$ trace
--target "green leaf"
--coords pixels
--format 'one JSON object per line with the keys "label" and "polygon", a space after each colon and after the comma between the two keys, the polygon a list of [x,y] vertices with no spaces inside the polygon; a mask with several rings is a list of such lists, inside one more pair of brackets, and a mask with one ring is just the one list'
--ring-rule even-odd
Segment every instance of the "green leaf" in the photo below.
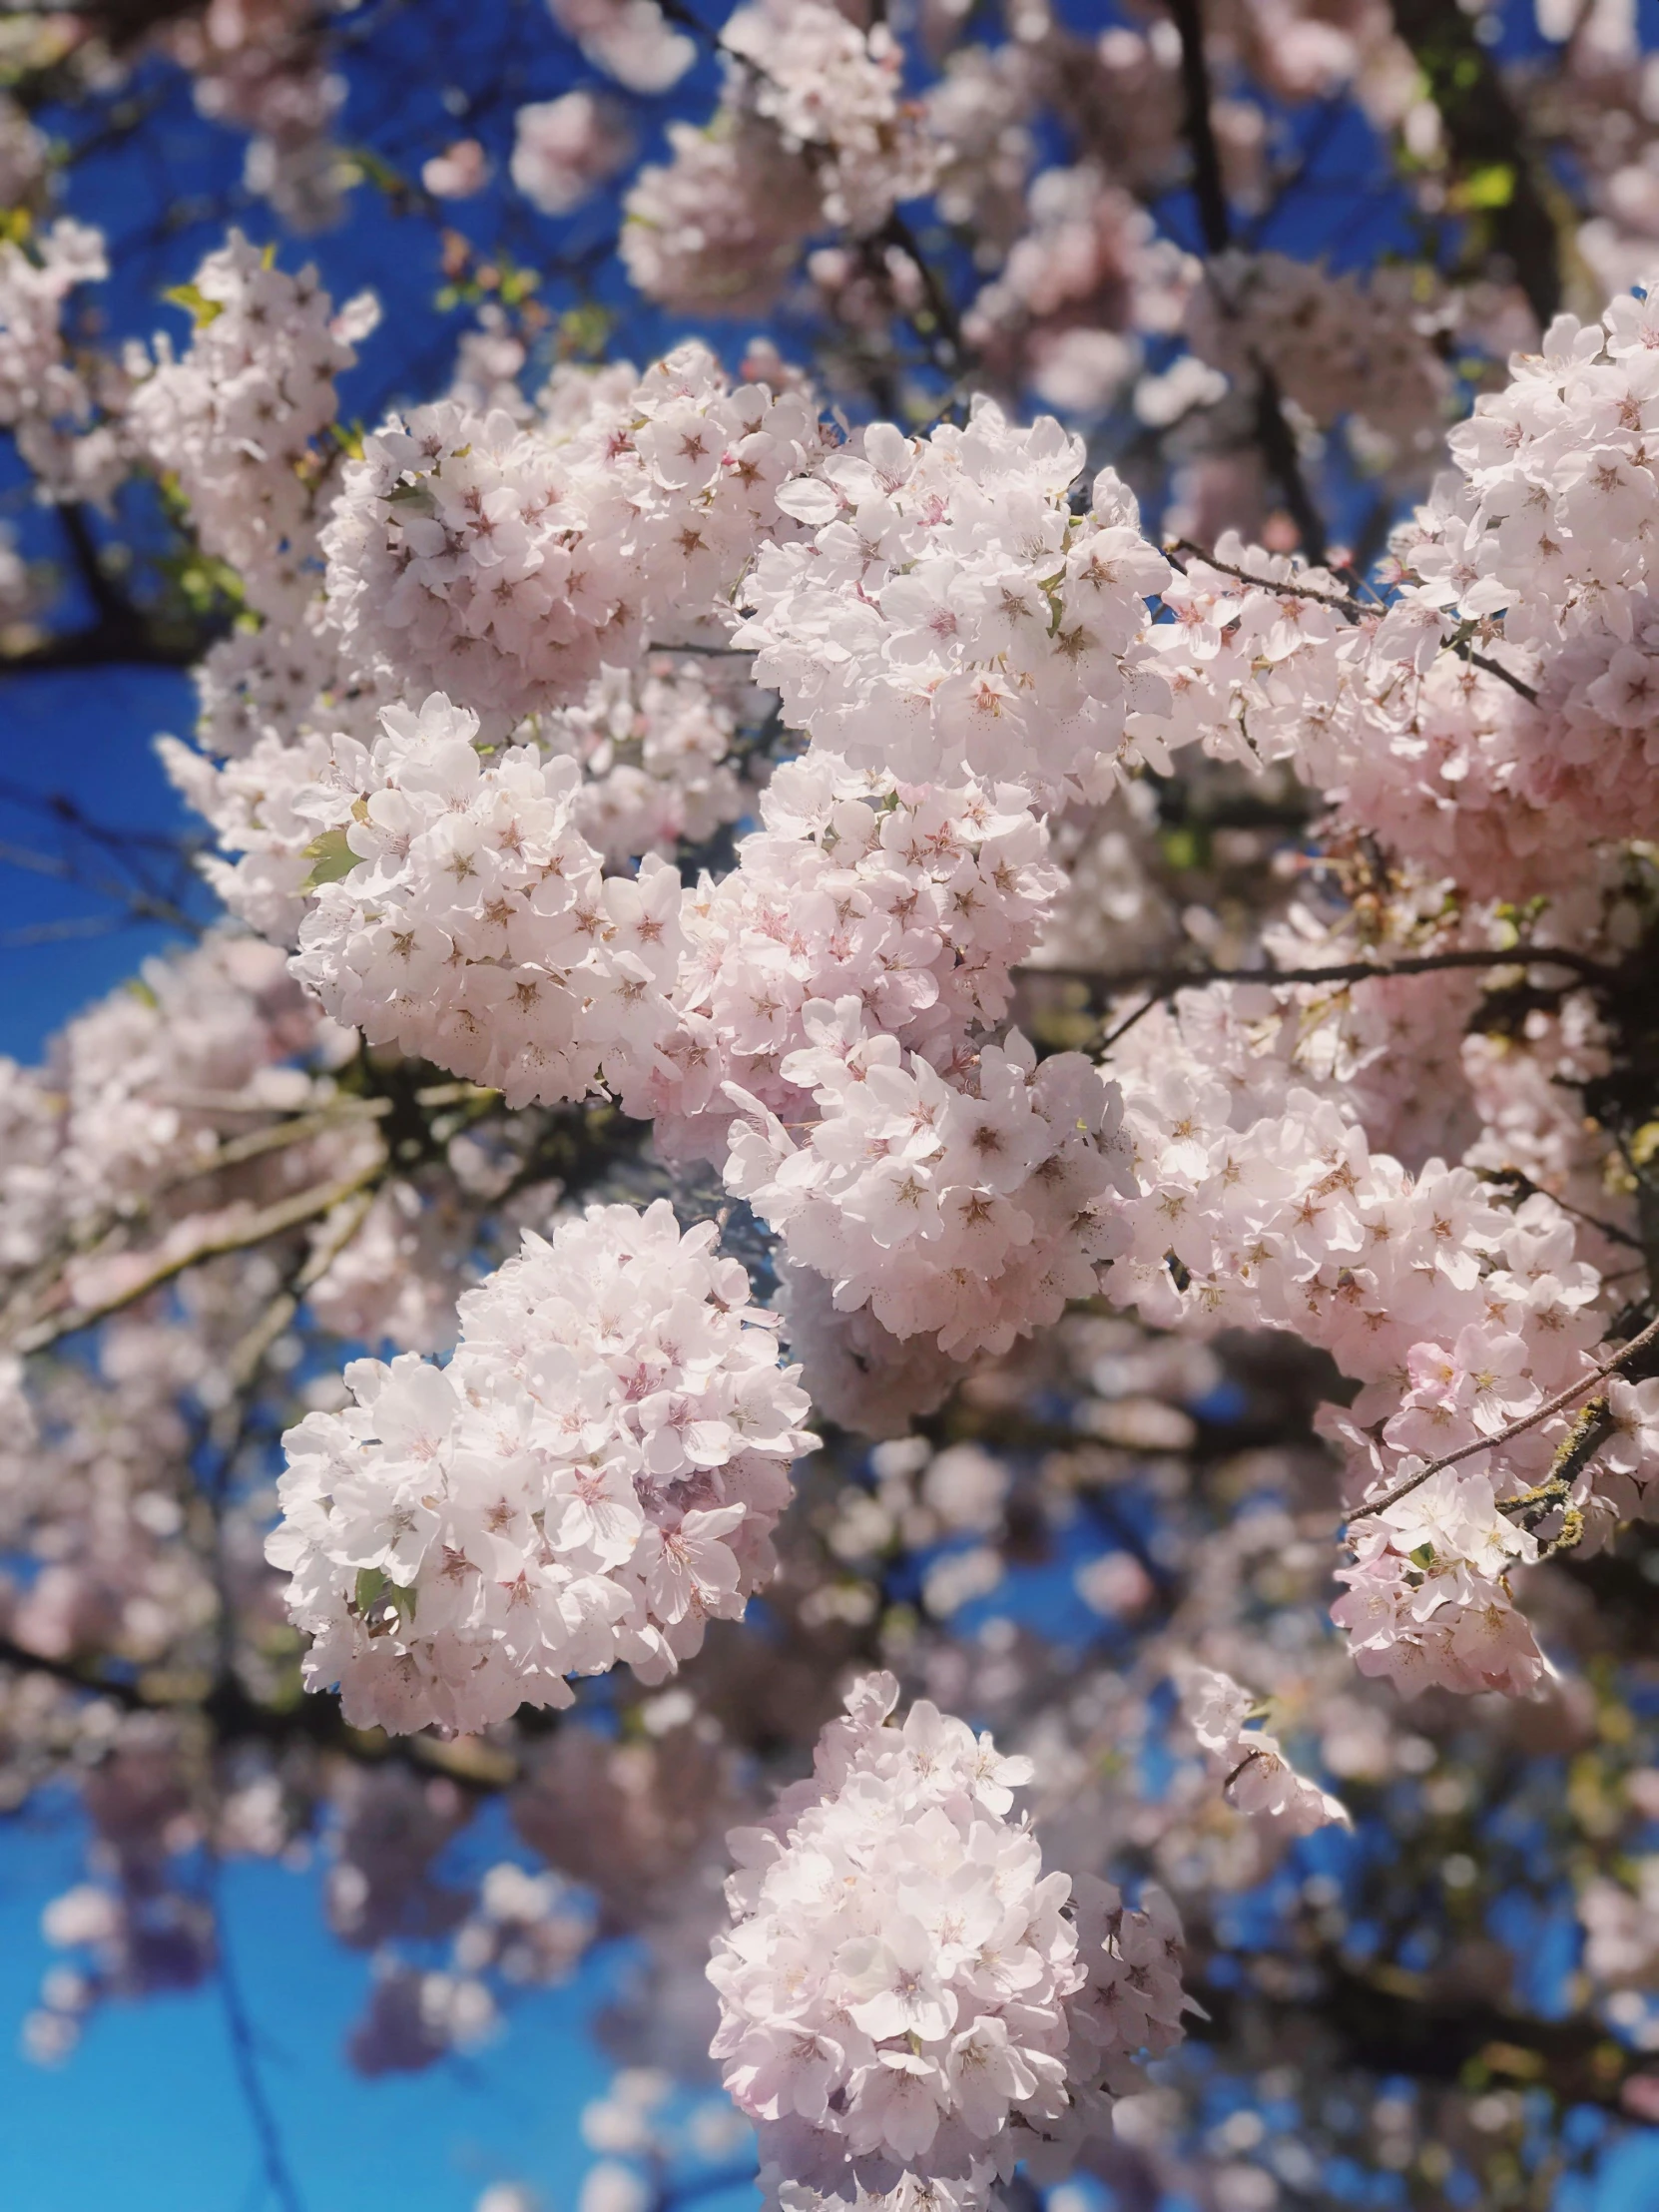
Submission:
{"label": "green leaf", "polygon": [[224,302],[209,299],[193,281],[168,288],[163,294],[167,300],[186,309],[191,313],[195,327],[201,328],[211,323],[224,311]]}
{"label": "green leaf", "polygon": [[1455,186],[1452,196],[1454,204],[1461,208],[1472,210],[1494,210],[1509,206],[1513,197],[1516,173],[1510,164],[1496,163],[1473,170]]}
{"label": "green leaf", "polygon": [[401,1586],[392,1581],[383,1569],[370,1567],[359,1570],[356,1576],[354,1594],[355,1608],[359,1616],[365,1616],[378,1605],[389,1604],[401,1618],[413,1620],[418,1592],[413,1586]]}
{"label": "green leaf", "polygon": [[389,1579],[380,1568],[368,1567],[358,1571],[355,1582],[354,1601],[359,1614],[367,1612],[378,1600]]}
{"label": "green leaf", "polygon": [[327,883],[344,878],[358,863],[359,856],[352,851],[347,840],[347,829],[342,824],[323,832],[304,847],[304,856],[312,862],[311,868],[299,886],[301,895],[309,894]]}

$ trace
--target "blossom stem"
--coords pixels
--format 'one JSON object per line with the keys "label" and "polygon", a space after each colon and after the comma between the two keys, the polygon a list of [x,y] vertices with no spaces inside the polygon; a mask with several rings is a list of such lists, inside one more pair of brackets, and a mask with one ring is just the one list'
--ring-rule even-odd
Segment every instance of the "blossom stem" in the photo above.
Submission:
{"label": "blossom stem", "polygon": [[1590,979],[1612,983],[1619,971],[1590,956],[1565,949],[1519,946],[1502,950],[1462,948],[1386,961],[1361,961],[1303,968],[1251,967],[1200,969],[1177,968],[1109,971],[1062,964],[1025,965],[1012,971],[1021,979],[1046,976],[1089,983],[1110,992],[1141,987],[1155,992],[1155,1000],[1172,996],[1182,990],[1223,982],[1262,983],[1272,985],[1345,983],[1449,970],[1466,970],[1533,965],[1558,966]]}
{"label": "blossom stem", "polygon": [[54,1315],[18,1335],[13,1348],[23,1354],[39,1351],[128,1307],[205,1260],[245,1250],[319,1217],[380,1179],[388,1164],[384,1153],[350,1177],[310,1189],[242,1219],[235,1226],[208,1237],[152,1269],[117,1295]]}
{"label": "blossom stem", "polygon": [[1479,1452],[1495,1450],[1518,1435],[1570,1406],[1598,1383],[1627,1366],[1630,1361],[1659,1340],[1659,1319],[1655,1319],[1608,1360],[1593,1367],[1589,1373],[1526,1415],[1513,1421],[1492,1436],[1477,1438],[1427,1464],[1377,1498],[1361,1500],[1360,1517],[1371,1517],[1389,1509],[1439,1472]]}

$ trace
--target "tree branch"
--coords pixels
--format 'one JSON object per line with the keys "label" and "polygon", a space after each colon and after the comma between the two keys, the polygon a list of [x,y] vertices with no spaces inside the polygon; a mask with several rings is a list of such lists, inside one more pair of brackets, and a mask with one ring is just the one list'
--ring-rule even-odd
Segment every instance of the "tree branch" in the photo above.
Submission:
{"label": "tree branch", "polygon": [[1573,950],[1519,946],[1502,950],[1454,949],[1438,953],[1296,968],[1267,966],[1199,969],[1172,967],[1113,971],[1066,964],[1026,964],[1012,970],[1018,980],[1047,977],[1084,982],[1108,997],[1121,990],[1144,989],[1154,993],[1151,1004],[1187,989],[1201,989],[1215,983],[1258,983],[1272,986],[1340,984],[1447,971],[1554,965],[1609,987],[1620,979],[1621,971]]}
{"label": "tree branch", "polygon": [[297,1194],[243,1219],[234,1226],[212,1233],[182,1254],[173,1255],[111,1298],[56,1314],[19,1333],[12,1347],[23,1354],[39,1351],[124,1309],[204,1261],[256,1246],[328,1213],[334,1206],[379,1180],[389,1165],[385,1153],[350,1177]]}
{"label": "tree branch", "polygon": [[[1232,247],[1233,235],[1219,148],[1214,129],[1212,93],[1204,37],[1202,0],[1171,0],[1171,13],[1179,34],[1185,109],[1183,128],[1192,162],[1192,181],[1206,257],[1214,261]],[[1317,565],[1324,563],[1327,547],[1324,523],[1303,474],[1294,434],[1272,369],[1252,350],[1250,355],[1256,378],[1255,437],[1297,527],[1304,552]]]}
{"label": "tree branch", "polygon": [[1381,1497],[1362,1499],[1352,1518],[1369,1518],[1389,1509],[1439,1472],[1479,1452],[1495,1450],[1522,1433],[1573,1405],[1598,1383],[1621,1369],[1659,1339],[1659,1319],[1654,1320],[1610,1359],[1593,1367],[1590,1372],[1530,1413],[1511,1422],[1491,1436],[1478,1437],[1422,1467],[1418,1472],[1387,1489]]}
{"label": "tree branch", "polygon": [[1518,118],[1493,55],[1477,38],[1474,21],[1454,0],[1390,0],[1395,29],[1423,72],[1456,168],[1464,175],[1508,172],[1508,195],[1483,213],[1492,247],[1508,260],[1541,327],[1546,327],[1561,303],[1560,240]]}

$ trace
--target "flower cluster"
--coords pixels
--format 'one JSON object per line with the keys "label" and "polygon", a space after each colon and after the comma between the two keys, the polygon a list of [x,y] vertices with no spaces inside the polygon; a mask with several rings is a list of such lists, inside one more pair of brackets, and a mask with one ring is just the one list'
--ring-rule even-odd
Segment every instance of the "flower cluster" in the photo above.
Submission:
{"label": "flower cluster", "polygon": [[340,1684],[345,1714],[356,1724],[476,1730],[526,1704],[568,1705],[568,1674],[603,1672],[622,1658],[657,1680],[700,1647],[708,1619],[735,1616],[770,1566],[770,1532],[789,1495],[788,1466],[813,1440],[799,1427],[808,1405],[750,1300],[742,1264],[717,1258],[713,1223],[681,1234],[666,1200],[640,1214],[626,1206],[593,1207],[543,1239],[527,1234],[521,1253],[460,1303],[461,1343],[442,1371],[408,1354],[388,1365],[358,1361],[345,1374],[356,1403],[340,1414],[313,1413],[287,1434],[281,1522],[267,1545],[272,1563],[289,1574],[290,1616],[313,1636],[306,1679]]}
{"label": "flower cluster", "polygon": [[763,545],[746,590],[751,616],[735,636],[757,654],[757,678],[780,689],[790,720],[855,767],[882,766],[914,779],[944,782],[967,772],[1024,781],[1040,799],[1120,749],[1128,715],[1168,703],[1145,643],[1148,598],[1170,581],[1170,567],[1142,535],[1134,499],[1110,470],[1095,478],[1090,512],[1074,516],[1067,495],[1083,463],[1083,445],[1049,417],[1017,430],[991,402],[977,401],[965,430],[944,424],[920,439],[876,423],[780,496],[780,503],[815,533],[808,542]]}
{"label": "flower cluster", "polygon": [[335,1019],[360,1027],[371,1044],[388,1043],[504,1092],[510,1105],[581,1097],[604,1081],[631,1097],[649,1074],[673,1019],[667,998],[679,952],[680,881],[674,869],[655,855],[644,859],[638,878],[601,876],[599,856],[575,825],[580,770],[567,758],[544,759],[534,747],[509,747],[486,763],[476,746],[478,720],[435,693],[418,712],[388,707],[372,752],[342,737],[330,749],[330,779],[293,803],[321,831],[313,841],[323,879],[300,929],[294,969]]}
{"label": "flower cluster", "polygon": [[661,1142],[721,1158],[734,1107],[722,1085],[733,1080],[792,1125],[812,1116],[810,1087],[784,1075],[785,1063],[809,1044],[806,1009],[816,1002],[857,1000],[865,1025],[945,1068],[967,1055],[969,1037],[1003,1017],[1010,998],[1010,968],[1030,949],[1061,878],[1044,860],[1046,836],[1025,792],[1017,786],[908,787],[872,770],[860,773],[816,748],[778,771],[760,806],[765,829],[741,842],[737,867],[719,880],[705,876],[682,910],[686,949],[675,993],[682,1031],[666,1048],[680,1073],[655,1093]]}
{"label": "flower cluster", "polygon": [[1189,338],[1200,357],[1245,383],[1265,369],[1271,372],[1280,391],[1323,427],[1351,413],[1406,451],[1428,449],[1450,397],[1450,374],[1431,340],[1444,319],[1443,301],[1419,296],[1411,269],[1378,269],[1364,280],[1270,252],[1253,257],[1233,252],[1216,260],[1193,297],[1186,324]]}
{"label": "flower cluster", "polygon": [[902,48],[883,22],[862,31],[826,0],[759,0],[734,12],[722,32],[721,47],[743,65],[737,96],[775,127],[787,151],[802,156],[821,199],[824,222],[863,233],[878,228],[895,204],[925,193],[933,180],[933,148],[901,96]]}
{"label": "flower cluster", "polygon": [[353,342],[373,327],[379,308],[365,293],[335,314],[311,268],[291,277],[235,231],[224,247],[206,258],[193,283],[197,324],[183,357],[158,338],[156,366],[133,393],[129,414],[134,438],[155,465],[176,475],[204,548],[237,568],[253,606],[273,618],[295,625],[314,582],[304,571],[315,555],[315,482],[323,472],[313,443],[334,417],[336,376],[354,362]]}
{"label": "flower cluster", "polygon": [[0,241],[0,427],[14,431],[20,453],[38,481],[43,497],[66,500],[105,501],[126,471],[127,451],[112,424],[92,424],[104,387],[119,381],[112,367],[92,379],[71,355],[63,328],[65,307],[77,285],[107,276],[108,261],[102,233],[62,216],[23,244],[11,236]]}
{"label": "flower cluster", "polygon": [[1249,1724],[1257,1715],[1256,1699],[1231,1677],[1212,1668],[1191,1664],[1177,1671],[1183,1711],[1213,1769],[1224,1777],[1224,1794],[1244,1814],[1278,1820],[1298,1836],[1333,1823],[1353,1824],[1341,1802],[1295,1771],[1275,1737]]}
{"label": "flower cluster", "polygon": [[482,417],[452,400],[416,409],[369,437],[361,460],[348,465],[324,540],[329,615],[350,657],[365,670],[384,659],[405,682],[438,689],[507,728],[527,713],[576,702],[604,665],[625,666],[638,657],[649,625],[664,622],[686,635],[731,587],[758,540],[784,527],[772,493],[819,450],[817,418],[805,397],[752,384],[732,388],[707,350],[691,344],[666,357],[621,401],[593,386],[586,421],[524,425],[503,409]]}
{"label": "flower cluster", "polygon": [[569,213],[628,162],[633,150],[633,137],[622,120],[594,93],[578,90],[551,101],[526,105],[517,111],[510,173],[513,184],[540,213],[556,217]]}
{"label": "flower cluster", "polygon": [[726,1183],[781,1235],[787,1255],[830,1279],[842,1310],[869,1305],[876,1320],[895,1337],[931,1336],[950,1357],[1007,1349],[1017,1336],[1058,1320],[1068,1300],[1095,1295],[1102,1266],[1123,1248],[1113,1194],[1129,1187],[1118,1092],[1078,1053],[1057,1054],[1040,1062],[1017,1031],[1000,1047],[986,1043],[954,1084],[885,1032],[866,1033],[860,1000],[809,1003],[802,1015],[810,1043],[781,1064],[784,1078],[812,1095],[820,1117],[796,1138],[778,1117],[734,1084],[729,1094],[745,1111],[732,1133]]}
{"label": "flower cluster", "polygon": [[[1139,1194],[1124,1211],[1134,1247],[1115,1263],[1109,1289],[1155,1323],[1286,1328],[1327,1349],[1363,1389],[1345,1414],[1327,1408],[1327,1426],[1349,1455],[1354,1494],[1379,1496],[1450,1451],[1459,1461],[1383,1512],[1355,1520],[1358,1559],[1336,1617],[1351,1631],[1359,1665],[1414,1689],[1429,1681],[1523,1692],[1542,1681],[1544,1666],[1527,1620],[1514,1608],[1504,1575],[1538,1548],[1499,1511],[1499,1498],[1544,1476],[1569,1424],[1565,1414],[1507,1436],[1508,1425],[1591,1373],[1590,1353],[1603,1331],[1598,1273],[1576,1255],[1572,1223],[1541,1193],[1506,1213],[1470,1171],[1431,1158],[1416,1177],[1370,1143],[1337,1102],[1300,1085],[1279,1048],[1282,1017],[1218,1020],[1218,992],[1184,1000],[1177,1017],[1141,1023],[1119,1063]],[[1629,1463],[1659,1437],[1635,1425],[1619,1432]],[[1593,1459],[1574,1504],[1584,1510],[1598,1473]]]}
{"label": "flower cluster", "polygon": [[703,656],[660,655],[633,671],[606,668],[578,703],[540,718],[535,731],[546,750],[575,758],[584,772],[576,807],[577,825],[610,866],[652,851],[670,855],[681,841],[700,845],[747,811],[755,796],[730,761],[738,734],[740,684],[723,680],[724,664]]}
{"label": "flower cluster", "polygon": [[769,2200],[788,2181],[824,2197],[882,2196],[910,2175],[935,2204],[978,2206],[1022,2159],[1041,2180],[1063,2171],[1083,2141],[1109,2125],[1111,2098],[1136,2083],[1135,2057],[1167,2050],[1181,2036],[1180,1923],[1157,1892],[1135,1913],[1106,1885],[1046,1872],[1036,1836],[1009,1818],[1014,1791],[1033,1771],[925,1700],[888,1728],[899,1687],[890,1674],[860,1679],[818,1742],[813,1778],[786,1791],[767,1825],[731,1832],[738,1869],[727,1886],[734,1926],[717,1939],[708,1972],[721,1998],[722,2022],[713,2047],[735,2101],[758,2123]]}
{"label": "flower cluster", "polygon": [[635,93],[659,94],[674,86],[696,59],[696,45],[690,37],[671,26],[657,0],[548,0],[549,11],[557,26],[578,44],[585,58]]}
{"label": "flower cluster", "polygon": [[644,165],[630,188],[619,252],[635,288],[669,308],[731,315],[763,313],[772,306],[796,263],[803,242],[821,221],[817,187],[805,163],[784,148],[776,131],[753,115],[724,110],[706,131],[680,121],[668,126],[669,163]]}
{"label": "flower cluster", "polygon": [[1029,228],[1012,246],[1005,264],[973,301],[964,327],[1001,389],[1033,391],[1040,400],[1075,418],[1103,414],[1141,363],[1141,334],[1157,337],[1178,328],[1195,276],[1192,259],[1158,234],[1152,218],[1130,195],[1093,164],[1045,171],[1033,180],[1028,197]]}

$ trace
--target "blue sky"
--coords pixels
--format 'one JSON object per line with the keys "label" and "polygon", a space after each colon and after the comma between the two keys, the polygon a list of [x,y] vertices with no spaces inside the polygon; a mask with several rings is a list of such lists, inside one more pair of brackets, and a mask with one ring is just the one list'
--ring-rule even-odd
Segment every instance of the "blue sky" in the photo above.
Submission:
{"label": "blue sky", "polygon": [[[605,1966],[525,2000],[504,2037],[472,2058],[421,2076],[356,2081],[344,2068],[339,2048],[367,1984],[368,1962],[322,1936],[317,1880],[251,1863],[227,1869],[225,1891],[233,1957],[259,2037],[264,2073],[307,2212],[395,2203],[399,2212],[468,2212],[489,2182],[510,2177],[537,2182],[550,2212],[568,2212],[584,2153],[576,2133],[582,2103],[603,2091],[609,2069],[583,2030],[586,2014],[603,1991]],[[20,2057],[14,2033],[54,1955],[38,1930],[42,1903],[82,1877],[74,1821],[30,1819],[7,1827],[0,1848],[0,2200],[6,2212],[261,2212],[261,2177],[254,2137],[236,2085],[219,2000],[213,1992],[107,2007],[94,2019],[79,2051],[60,2067],[43,2070]]]}

